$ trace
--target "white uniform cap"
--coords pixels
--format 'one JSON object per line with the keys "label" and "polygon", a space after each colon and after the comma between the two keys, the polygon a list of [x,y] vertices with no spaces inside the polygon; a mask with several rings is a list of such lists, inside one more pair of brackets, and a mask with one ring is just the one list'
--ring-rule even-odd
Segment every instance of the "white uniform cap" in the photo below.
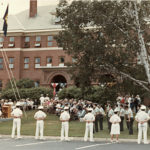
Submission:
{"label": "white uniform cap", "polygon": [[141,110],[146,110],[146,106],[142,105],[141,108]]}
{"label": "white uniform cap", "polygon": [[17,101],[16,106],[21,106],[19,102],[18,103]]}
{"label": "white uniform cap", "polygon": [[44,109],[43,106],[39,106],[38,109]]}
{"label": "white uniform cap", "polygon": [[89,111],[90,111],[94,110],[91,108],[86,109]]}
{"label": "white uniform cap", "polygon": [[68,110],[70,108],[68,107],[64,107],[64,110]]}

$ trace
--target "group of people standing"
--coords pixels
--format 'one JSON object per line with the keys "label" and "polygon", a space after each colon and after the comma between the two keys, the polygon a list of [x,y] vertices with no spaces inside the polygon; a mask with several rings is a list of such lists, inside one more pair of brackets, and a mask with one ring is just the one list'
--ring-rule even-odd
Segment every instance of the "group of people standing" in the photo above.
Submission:
{"label": "group of people standing", "polygon": [[[98,129],[103,130],[103,124],[104,118],[107,118],[108,126],[108,131],[110,132],[111,138],[111,142],[113,142],[114,135],[116,135],[116,142],[119,142],[119,137],[120,131],[124,131],[124,120],[126,120],[126,124],[129,131],[129,134],[133,134],[133,127],[134,117],[135,115],[135,119],[138,123],[138,144],[142,143],[141,142],[142,136],[142,131],[144,135],[144,144],[147,144],[147,130],[148,126],[147,124],[148,122],[150,127],[150,106],[147,114],[146,111],[146,107],[143,105],[138,104],[137,110],[136,114],[136,108],[134,113],[134,111],[129,104],[129,102],[127,101],[123,103],[122,102],[121,98],[117,98],[116,106],[112,107],[109,102],[105,105],[105,107],[96,103],[94,103],[87,101],[80,100],[79,102],[75,101],[70,102],[72,101],[68,100],[65,100],[63,106],[60,110],[60,115],[59,119],[60,119],[62,125],[61,128],[61,141],[65,140],[69,142],[68,132],[69,134],[69,121],[71,118],[71,112],[73,109],[77,109],[76,106],[80,110],[81,105],[85,113],[80,113],[80,115],[79,120],[82,121],[86,122],[85,129],[84,141],[88,141],[88,135],[89,133],[90,137],[89,141],[93,142],[94,141],[93,134],[94,132],[98,132]],[[43,131],[44,133],[44,119],[45,119],[47,115],[44,111],[44,98],[43,101],[39,107],[38,105],[38,110],[35,114],[34,117],[37,121],[36,122],[36,128],[35,139],[39,139],[43,140],[44,138]],[[17,128],[17,139],[21,138],[20,133],[21,122],[21,118],[23,114],[20,103],[18,101],[16,104],[16,108],[14,109],[13,110],[11,114],[13,118],[12,137],[13,139],[15,136],[15,131]],[[58,100],[56,106],[59,104]],[[56,109],[60,107],[61,105],[58,107],[56,107]],[[40,100],[42,99],[41,97]]]}

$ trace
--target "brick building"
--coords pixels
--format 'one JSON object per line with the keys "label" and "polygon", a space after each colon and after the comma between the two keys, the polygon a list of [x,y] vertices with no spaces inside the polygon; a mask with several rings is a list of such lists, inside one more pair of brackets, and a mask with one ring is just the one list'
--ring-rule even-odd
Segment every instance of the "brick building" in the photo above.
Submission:
{"label": "brick building", "polygon": [[[49,87],[51,83],[55,82],[56,83],[60,83],[58,87],[62,86],[66,84],[68,86],[73,84],[73,82],[70,78],[70,76],[67,72],[68,68],[64,64],[68,62],[72,62],[72,58],[65,53],[62,48],[58,47],[54,37],[61,30],[61,26],[59,24],[59,18],[56,18],[55,14],[55,10],[56,6],[47,6],[37,7],[37,0],[30,0],[30,6],[29,10],[27,10],[15,15],[8,15],[8,28],[7,37],[3,37],[3,33],[1,29],[0,31],[0,50],[1,48],[0,57],[0,88],[3,88],[9,80],[9,78],[3,57],[4,53],[2,51],[7,53],[8,59],[8,67],[11,68],[15,78],[18,80],[24,78],[29,78],[34,80],[36,86],[45,86]],[[0,28],[2,29],[3,23],[2,19],[0,19]]]}

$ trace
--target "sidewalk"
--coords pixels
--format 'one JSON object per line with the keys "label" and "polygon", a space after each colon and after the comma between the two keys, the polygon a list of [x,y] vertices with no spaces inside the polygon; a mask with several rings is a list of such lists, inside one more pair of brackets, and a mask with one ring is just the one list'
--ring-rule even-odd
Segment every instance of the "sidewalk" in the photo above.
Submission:
{"label": "sidewalk", "polygon": [[[97,142],[110,142],[110,138],[95,138],[93,139]],[[123,142],[128,143],[126,142],[130,143],[128,142],[133,143],[137,142],[137,139],[119,139],[120,142]],[[60,137],[58,136],[44,136],[46,140],[60,140]],[[68,138],[72,141],[83,141],[83,137],[70,137]],[[22,135],[22,138],[26,138],[27,140],[27,138],[32,139],[34,139],[34,136],[26,136]],[[1,135],[1,138],[11,138],[11,136],[9,135]],[[150,140],[148,140],[149,142],[150,144]]]}

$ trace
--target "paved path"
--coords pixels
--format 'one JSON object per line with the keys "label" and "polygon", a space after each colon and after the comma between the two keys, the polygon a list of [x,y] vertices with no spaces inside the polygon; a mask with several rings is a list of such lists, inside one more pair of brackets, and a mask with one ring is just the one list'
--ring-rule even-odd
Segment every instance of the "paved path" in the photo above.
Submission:
{"label": "paved path", "polygon": [[146,145],[142,144],[138,145],[137,143],[133,142],[125,142],[115,143],[111,143],[108,141],[104,141],[88,142],[78,141],[62,142],[58,140],[50,140],[48,139],[43,141],[41,140],[36,140],[32,138],[24,138],[19,140],[15,139],[7,138],[6,137],[0,139],[0,150],[39,150],[142,150],[149,150],[150,148],[150,144]]}

